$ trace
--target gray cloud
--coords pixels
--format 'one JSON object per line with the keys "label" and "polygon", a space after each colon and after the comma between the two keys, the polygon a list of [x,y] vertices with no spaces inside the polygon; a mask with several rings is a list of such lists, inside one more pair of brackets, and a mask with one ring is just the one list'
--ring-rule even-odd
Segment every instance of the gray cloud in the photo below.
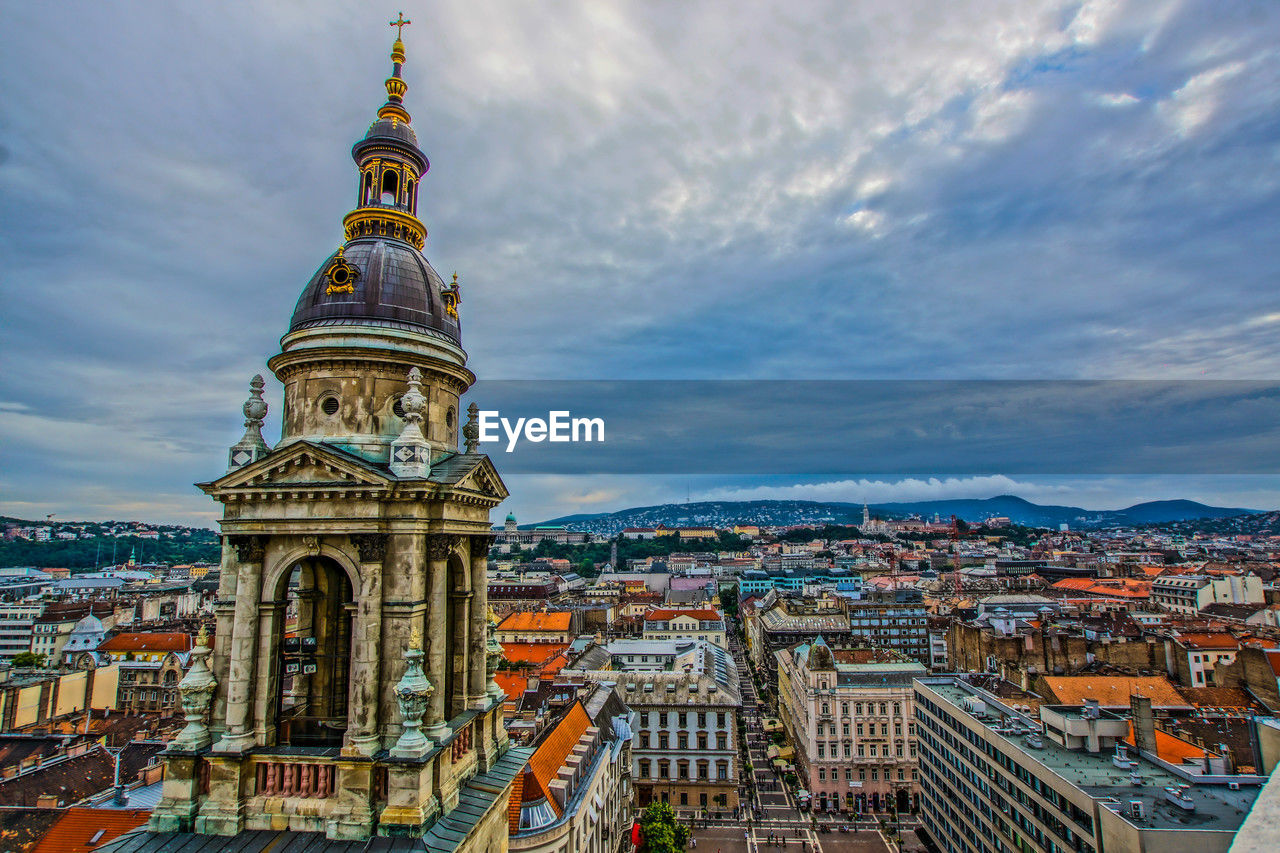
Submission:
{"label": "gray cloud", "polygon": [[[462,275],[464,336],[477,373],[487,378],[987,377],[1272,378],[1280,364],[1275,300],[1280,78],[1280,7],[1248,2],[893,2],[529,4],[455,0],[407,7],[409,106],[433,169],[422,190],[430,259]],[[236,439],[245,382],[274,350],[300,286],[335,244],[355,187],[347,150],[378,106],[390,35],[383,18],[338,2],[170,6],[78,2],[52,17],[35,4],[7,3],[0,138],[0,228],[5,266],[4,369],[0,374],[0,512],[37,504],[103,517],[122,504],[188,518],[209,508],[186,484],[218,472],[225,446]]]}

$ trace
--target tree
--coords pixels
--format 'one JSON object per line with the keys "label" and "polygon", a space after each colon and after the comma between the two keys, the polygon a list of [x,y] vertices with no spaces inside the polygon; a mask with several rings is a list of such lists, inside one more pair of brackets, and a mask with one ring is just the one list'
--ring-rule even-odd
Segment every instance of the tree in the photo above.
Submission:
{"label": "tree", "polygon": [[45,664],[45,656],[28,651],[24,651],[17,654],[12,658],[11,665],[16,668],[33,667],[43,667]]}
{"label": "tree", "polygon": [[683,853],[690,837],[690,828],[679,823],[671,806],[667,803],[658,802],[646,807],[639,820],[643,839],[637,853]]}

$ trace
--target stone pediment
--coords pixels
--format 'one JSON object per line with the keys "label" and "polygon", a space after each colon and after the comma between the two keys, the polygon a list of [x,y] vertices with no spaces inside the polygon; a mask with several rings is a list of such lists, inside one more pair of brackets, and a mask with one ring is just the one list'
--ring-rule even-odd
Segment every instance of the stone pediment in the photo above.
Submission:
{"label": "stone pediment", "polygon": [[509,496],[509,492],[489,457],[483,454],[454,454],[434,462],[429,479],[460,491],[472,492],[499,501]]}
{"label": "stone pediment", "polygon": [[252,489],[292,488],[319,485],[333,485],[347,487],[385,487],[394,483],[395,479],[372,464],[351,455],[326,446],[309,442],[297,442],[271,452],[268,456],[231,472],[217,480],[201,486],[208,492],[247,488]]}

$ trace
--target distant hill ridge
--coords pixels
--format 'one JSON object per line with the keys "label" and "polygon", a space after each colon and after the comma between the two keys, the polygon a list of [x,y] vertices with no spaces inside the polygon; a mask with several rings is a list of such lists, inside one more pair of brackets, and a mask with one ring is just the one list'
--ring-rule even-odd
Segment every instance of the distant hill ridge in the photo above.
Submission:
{"label": "distant hill ridge", "polygon": [[[1168,500],[1144,502],[1120,510],[1092,510],[1072,506],[1040,505],[1010,494],[986,499],[957,499],[871,504],[872,516],[894,519],[917,515],[928,520],[935,515],[947,520],[952,514],[972,524],[996,517],[1006,517],[1018,525],[1055,528],[1064,523],[1073,528],[1102,528],[1232,517],[1257,513],[1261,510],[1210,506],[1192,500]],[[783,500],[712,501],[630,508],[610,513],[567,515],[541,523],[551,525],[566,525],[601,533],[615,533],[627,527],[718,525],[741,523],[773,526],[812,523],[856,524],[861,521],[862,503]]]}

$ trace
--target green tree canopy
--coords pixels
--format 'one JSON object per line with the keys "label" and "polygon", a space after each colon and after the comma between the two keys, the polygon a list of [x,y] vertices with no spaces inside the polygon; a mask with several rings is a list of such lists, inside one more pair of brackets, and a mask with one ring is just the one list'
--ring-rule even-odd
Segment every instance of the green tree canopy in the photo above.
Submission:
{"label": "green tree canopy", "polygon": [[43,667],[45,663],[45,656],[28,651],[24,651],[17,654],[12,658],[11,665],[16,668],[27,667]]}
{"label": "green tree canopy", "polygon": [[671,806],[667,803],[657,802],[647,807],[641,815],[639,820],[644,840],[638,849],[638,853],[684,853],[690,834],[690,828],[679,823]]}

